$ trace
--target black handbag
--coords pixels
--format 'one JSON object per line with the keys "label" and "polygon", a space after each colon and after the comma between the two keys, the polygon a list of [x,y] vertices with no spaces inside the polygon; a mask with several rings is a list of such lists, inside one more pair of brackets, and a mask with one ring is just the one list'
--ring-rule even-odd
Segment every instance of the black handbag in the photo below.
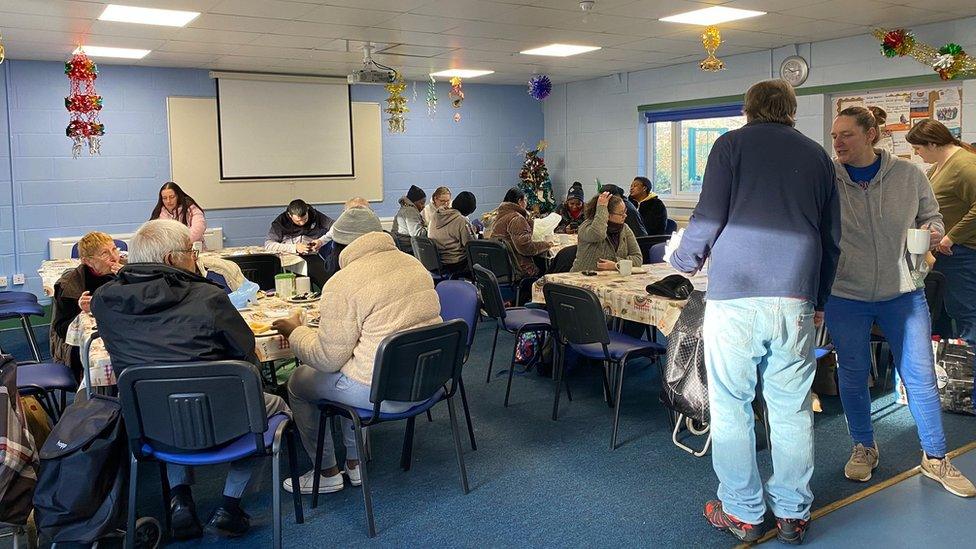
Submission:
{"label": "black handbag", "polygon": [[705,309],[705,293],[701,291],[693,291],[668,338],[666,360],[663,366],[661,400],[664,406],[687,417],[706,424],[709,419],[709,408],[704,348],[702,333]]}

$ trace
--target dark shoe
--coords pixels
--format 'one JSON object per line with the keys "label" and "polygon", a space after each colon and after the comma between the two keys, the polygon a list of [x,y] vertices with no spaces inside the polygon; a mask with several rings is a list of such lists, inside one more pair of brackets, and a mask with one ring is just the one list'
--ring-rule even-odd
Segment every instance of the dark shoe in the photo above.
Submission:
{"label": "dark shoe", "polygon": [[182,497],[179,495],[173,495],[170,502],[170,538],[176,540],[187,540],[201,537],[203,532],[202,527],[196,513],[194,503],[192,497]]}
{"label": "dark shoe", "polygon": [[223,507],[218,507],[214,512],[209,521],[207,527],[216,530],[220,535],[228,537],[238,537],[246,534],[250,526],[250,516],[243,511],[231,511]]}
{"label": "dark shoe", "polygon": [[706,503],[704,509],[704,516],[712,526],[718,529],[728,531],[738,539],[745,542],[752,542],[758,540],[761,536],[760,525],[755,525],[743,522],[723,511],[721,501],[717,500],[713,500]]}
{"label": "dark shoe", "polygon": [[781,543],[797,545],[802,544],[803,539],[809,526],[809,521],[800,519],[784,519],[776,517],[777,529],[777,538]]}

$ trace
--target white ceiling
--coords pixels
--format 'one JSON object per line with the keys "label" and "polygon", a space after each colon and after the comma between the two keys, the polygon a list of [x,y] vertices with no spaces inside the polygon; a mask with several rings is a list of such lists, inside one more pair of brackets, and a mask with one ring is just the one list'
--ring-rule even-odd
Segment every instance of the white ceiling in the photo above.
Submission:
{"label": "white ceiling", "polygon": [[[725,42],[717,53],[720,57],[786,45],[867,33],[876,26],[906,27],[976,15],[976,0],[928,0],[924,6],[910,0],[599,0],[591,12],[583,13],[575,0],[114,0],[122,4],[198,11],[203,14],[183,29],[97,21],[107,2],[76,0],[0,0],[0,30],[9,59],[65,60],[77,44],[152,49],[137,65],[317,74],[345,75],[361,66],[361,41],[380,43],[379,62],[401,69],[408,78],[423,78],[428,73],[450,68],[492,69],[497,73],[477,80],[486,83],[523,83],[534,73],[548,73],[557,83],[694,61],[703,57],[699,37],[702,27],[658,22],[659,17],[717,4],[768,11],[768,15],[721,25]],[[602,50],[565,59],[520,55],[518,51],[557,42],[602,46]],[[99,63],[131,61],[96,59]]]}

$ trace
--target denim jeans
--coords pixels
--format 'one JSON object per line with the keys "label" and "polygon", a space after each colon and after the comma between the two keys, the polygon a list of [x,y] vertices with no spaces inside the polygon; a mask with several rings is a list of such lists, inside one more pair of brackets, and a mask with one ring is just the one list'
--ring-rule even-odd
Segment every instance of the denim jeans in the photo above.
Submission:
{"label": "denim jeans", "polygon": [[943,457],[946,452],[946,443],[941,420],[941,410],[936,382],[931,344],[931,318],[923,290],[917,290],[887,301],[873,302],[858,301],[831,296],[825,308],[827,326],[837,353],[839,391],[853,442],[869,446],[874,444],[868,377],[871,369],[870,348],[870,336],[872,325],[876,322],[884,333],[893,353],[895,366],[906,389],[910,411],[916,423],[922,448],[931,457]]}
{"label": "denim jeans", "polygon": [[777,517],[808,519],[813,498],[809,484],[813,471],[813,416],[810,391],[815,372],[813,306],[808,300],[758,297],[707,301],[703,330],[709,394],[713,467],[719,480],[718,496],[726,512],[742,521],[753,524],[762,523],[766,507],[756,459],[755,420],[752,404],[761,378],[763,396],[768,408],[771,437],[771,450],[774,472],[766,484],[770,507]]}
{"label": "denim jeans", "polygon": [[[933,269],[944,274],[946,278],[945,309],[955,322],[957,336],[965,341],[972,347],[976,348],[976,249],[960,245],[954,245],[952,249],[953,255],[949,256],[937,254],[937,261]],[[974,386],[973,399],[976,403],[976,386]]]}
{"label": "denim jeans", "polygon": [[[288,382],[289,399],[294,420],[299,431],[303,445],[314,465],[320,413],[316,403],[320,400],[327,400],[361,408],[372,410],[374,406],[370,401],[370,386],[354,381],[340,372],[323,372],[303,364],[295,370]],[[349,418],[341,417],[340,422],[347,460],[355,460],[359,459],[353,424]],[[322,468],[326,469],[336,465],[333,437],[327,432],[324,440]],[[410,409],[418,403],[384,401],[381,407],[381,412],[396,413]]]}

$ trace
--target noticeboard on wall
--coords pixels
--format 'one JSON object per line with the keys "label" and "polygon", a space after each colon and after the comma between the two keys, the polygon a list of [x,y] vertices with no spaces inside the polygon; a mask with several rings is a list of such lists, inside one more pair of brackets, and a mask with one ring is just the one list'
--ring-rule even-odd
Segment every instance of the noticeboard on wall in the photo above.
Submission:
{"label": "noticeboard on wall", "polygon": [[854,106],[874,106],[882,108],[887,114],[886,124],[882,130],[882,138],[878,145],[893,154],[924,165],[920,157],[914,154],[911,146],[905,139],[908,132],[914,124],[923,119],[932,118],[942,122],[957,138],[962,136],[962,87],[957,85],[899,90],[892,90],[854,94],[848,93],[835,95],[832,99],[836,115],[846,108]]}

